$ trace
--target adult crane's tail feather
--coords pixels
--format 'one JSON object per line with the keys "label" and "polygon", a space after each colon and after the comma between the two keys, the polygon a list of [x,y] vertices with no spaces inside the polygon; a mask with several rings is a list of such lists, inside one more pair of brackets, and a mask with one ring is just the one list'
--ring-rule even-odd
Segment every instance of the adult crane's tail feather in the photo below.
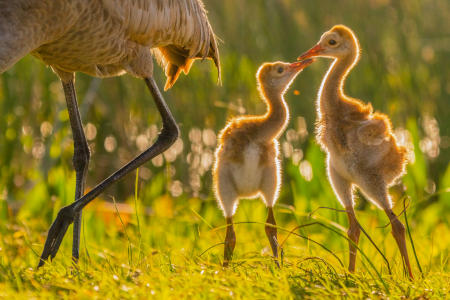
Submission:
{"label": "adult crane's tail feather", "polygon": [[217,43],[217,38],[214,33],[213,34],[211,27],[210,30],[212,37],[210,45],[208,57],[212,58],[213,61],[216,67],[218,73],[217,81],[221,86],[221,73],[220,56]]}
{"label": "adult crane's tail feather", "polygon": [[[201,0],[179,0],[175,1],[159,0],[102,0],[104,6],[116,19],[118,23],[125,27],[129,39],[138,44],[150,47],[157,60],[164,69],[167,77],[165,89],[170,88],[175,83],[182,71],[187,74],[194,60],[208,58],[213,60],[218,70],[218,82],[220,83],[221,74],[219,52],[216,37],[207,17],[207,13]],[[164,46],[158,47],[158,42],[162,42]]]}
{"label": "adult crane's tail feather", "polygon": [[[200,0],[186,0],[184,12],[191,12],[190,16],[187,15],[181,18],[184,22],[178,22],[182,25],[184,33],[189,33],[183,46],[176,43],[155,49],[154,48],[153,52],[157,60],[164,69],[167,79],[165,89],[166,90],[172,87],[178,78],[182,71],[187,75],[195,59],[212,59],[218,71],[218,83],[221,84],[221,78],[220,57],[218,47],[217,38],[209,22],[205,8]],[[182,40],[185,38],[178,37]]]}
{"label": "adult crane's tail feather", "polygon": [[204,55],[208,59],[212,59],[218,71],[218,83],[221,84],[221,71],[219,51],[217,46],[217,42],[213,33],[211,32],[212,37],[208,51],[206,55],[199,53],[193,57],[190,57],[189,50],[184,48],[173,45],[158,48],[153,50],[153,53],[158,62],[164,69],[167,80],[164,89],[167,90],[173,86],[182,72],[187,75],[189,72],[192,65],[196,59],[204,59]]}

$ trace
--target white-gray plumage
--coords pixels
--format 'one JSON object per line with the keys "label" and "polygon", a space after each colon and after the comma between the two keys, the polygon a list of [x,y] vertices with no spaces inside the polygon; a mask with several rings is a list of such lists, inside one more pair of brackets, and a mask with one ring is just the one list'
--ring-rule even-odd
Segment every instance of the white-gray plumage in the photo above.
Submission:
{"label": "white-gray plumage", "polygon": [[99,0],[95,1],[81,0],[0,0],[0,73],[5,71],[26,54],[31,53],[52,67],[62,80],[69,80],[73,72],[80,71],[93,76],[106,77],[119,75],[125,72],[142,78],[152,76],[152,58],[150,48],[165,69],[167,77],[166,89],[173,85],[182,70],[187,73],[194,59],[199,58],[212,58],[219,69],[219,56],[215,36],[208,21],[204,7],[200,0]]}

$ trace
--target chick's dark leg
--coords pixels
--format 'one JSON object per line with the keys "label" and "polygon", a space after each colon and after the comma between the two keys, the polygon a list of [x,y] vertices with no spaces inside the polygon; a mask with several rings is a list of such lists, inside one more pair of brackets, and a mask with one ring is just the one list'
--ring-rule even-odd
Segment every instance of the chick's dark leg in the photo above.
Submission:
{"label": "chick's dark leg", "polygon": [[145,81],[152,95],[158,110],[162,118],[163,127],[155,143],[139,155],[117,171],[104,180],[86,194],[72,204],[62,208],[59,212],[57,217],[50,228],[48,234],[44,249],[39,262],[38,267],[42,266],[49,257],[53,258],[56,254],[69,225],[73,222],[84,207],[110,186],[120,180],[126,175],[133,171],[151,159],[167,150],[176,140],[179,135],[179,129],[156,84],[153,78],[146,78]]}
{"label": "chick's dark leg", "polygon": [[278,250],[279,246],[278,241],[276,224],[275,217],[274,219],[273,207],[269,207],[268,210],[268,216],[266,221],[265,230],[267,237],[268,237],[275,261],[278,266],[280,266],[278,260]]}
{"label": "chick's dark leg", "polygon": [[236,237],[232,220],[232,217],[228,217],[226,218],[227,224],[227,228],[225,240],[224,245],[224,260],[223,265],[224,267],[228,267],[229,263],[231,262],[236,242]]}
{"label": "chick's dark leg", "polygon": [[352,186],[351,182],[346,179],[339,174],[332,166],[329,157],[328,159],[328,173],[331,184],[336,195],[340,201],[344,206],[346,210],[349,224],[349,228],[347,232],[348,237],[349,251],[349,266],[348,268],[349,272],[354,272],[356,263],[357,251],[357,246],[359,241],[360,233],[360,229],[359,224],[356,218],[355,212],[353,207],[354,205],[352,190]]}
{"label": "chick's dark leg", "polygon": [[347,232],[349,240],[348,245],[349,243],[349,264],[348,271],[354,273],[355,271],[357,251],[357,246],[359,242],[360,233],[360,229],[359,224],[356,218],[353,206],[349,206],[345,208],[347,209],[346,210],[349,222],[349,228]]}
{"label": "chick's dark leg", "polygon": [[391,209],[386,209],[385,211],[389,218],[392,228],[392,234],[397,244],[406,267],[409,276],[412,280],[414,278],[407,251],[406,240],[406,232],[405,227]]}

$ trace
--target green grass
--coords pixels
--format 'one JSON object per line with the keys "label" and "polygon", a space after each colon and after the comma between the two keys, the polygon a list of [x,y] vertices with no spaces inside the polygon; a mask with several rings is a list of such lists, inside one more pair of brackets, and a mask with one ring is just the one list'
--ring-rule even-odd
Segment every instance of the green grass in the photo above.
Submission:
{"label": "green grass", "polygon": [[[410,219],[411,232],[423,273],[419,272],[411,247],[409,249],[416,278],[409,282],[403,271],[400,256],[388,228],[377,228],[386,222],[386,218],[373,208],[357,212],[361,223],[386,257],[392,271],[390,275],[385,261],[364,235],[361,239],[360,247],[364,255],[358,254],[357,271],[354,275],[346,272],[347,256],[346,224],[339,212],[320,209],[311,214],[296,210],[293,206],[281,204],[275,208],[279,226],[279,239],[283,246],[284,254],[281,269],[277,268],[270,256],[269,246],[264,233],[265,207],[260,201],[242,201],[235,218],[237,239],[233,265],[227,269],[221,268],[225,223],[213,199],[186,198],[182,196],[176,199],[164,194],[153,201],[153,211],[146,210],[136,195],[127,201],[130,206],[112,206],[106,211],[100,201],[87,207],[84,216],[81,260],[77,270],[71,266],[71,245],[70,230],[55,260],[39,270],[35,268],[43,244],[48,223],[39,218],[20,217],[2,221],[0,245],[0,298],[95,298],[104,299],[108,298],[205,299],[219,298],[254,299],[282,299],[353,298],[357,299],[380,298],[443,299],[447,296],[450,285],[448,267],[450,230],[443,223],[429,230]],[[303,224],[315,224],[298,228]],[[320,206],[312,203],[313,209]]]}
{"label": "green grass", "polygon": [[[208,63],[196,62],[188,76],[181,76],[175,86],[163,94],[181,128],[183,145],[171,159],[146,164],[140,170],[139,181],[131,174],[85,208],[79,270],[72,270],[70,229],[55,260],[40,270],[35,269],[49,227],[61,207],[74,200],[74,173],[71,165],[73,148],[67,111],[60,83],[50,69],[28,55],[0,77],[0,298],[158,298],[314,299],[321,298],[385,298],[438,299],[449,298],[450,200],[450,73],[449,36],[450,4],[449,0],[350,1],[323,0],[319,1],[276,0],[254,1],[231,0],[223,1],[204,0],[212,26],[221,40],[222,86],[216,86],[216,73]],[[320,207],[342,210],[326,178],[323,154],[314,141],[315,101],[321,80],[330,61],[320,60],[300,74],[286,95],[291,114],[287,133],[280,138],[283,166],[283,184],[275,214],[285,254],[281,270],[270,259],[270,250],[263,225],[267,212],[260,201],[242,201],[235,218],[237,241],[233,266],[228,269],[221,268],[225,222],[212,196],[210,167],[214,136],[224,125],[227,118],[244,113],[262,113],[265,108],[257,93],[255,73],[262,61],[291,61],[314,45],[324,31],[339,23],[349,25],[358,36],[362,47],[361,60],[349,76],[345,87],[348,94],[372,103],[375,109],[389,115],[402,140],[414,148],[414,159],[401,183],[391,189],[397,215],[403,211],[403,199],[407,199],[408,224],[423,277],[408,239],[408,249],[416,278],[410,282],[404,274],[401,260],[385,215],[361,197],[357,202],[357,218],[383,254],[362,234],[355,276],[344,270],[348,262],[347,221],[344,213]],[[144,140],[151,143],[162,124],[143,81],[129,76],[101,80],[77,73],[76,85],[83,123],[90,131],[89,143],[92,154],[87,183],[90,189],[138,153]],[[117,140],[117,146],[111,153],[104,147],[105,139]],[[161,68],[154,66],[158,83],[165,82]],[[302,173],[302,167],[312,172],[309,177]]]}

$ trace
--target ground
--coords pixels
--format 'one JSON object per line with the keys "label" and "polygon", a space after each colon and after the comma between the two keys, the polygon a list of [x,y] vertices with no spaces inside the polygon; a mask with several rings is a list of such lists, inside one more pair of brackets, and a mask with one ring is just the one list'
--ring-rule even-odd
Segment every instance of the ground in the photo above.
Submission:
{"label": "ground", "polygon": [[[55,298],[134,299],[150,298],[163,299],[263,299],[334,299],[339,298],[370,299],[443,299],[447,297],[450,285],[450,276],[448,270],[448,239],[450,232],[444,224],[425,232],[416,229],[412,234],[423,274],[419,270],[412,248],[409,249],[416,279],[409,281],[403,271],[400,256],[388,227],[378,228],[382,214],[373,208],[357,212],[364,227],[386,257],[392,271],[389,276],[387,264],[363,234],[360,246],[366,257],[359,255],[356,274],[347,273],[345,267],[348,261],[347,244],[345,237],[345,218],[339,216],[337,220],[341,225],[326,217],[339,212],[320,209],[312,214],[296,211],[292,206],[279,204],[274,212],[279,221],[279,238],[284,250],[282,267],[278,268],[271,259],[269,245],[264,233],[263,224],[266,212],[263,204],[256,200],[242,201],[235,219],[237,240],[234,262],[230,268],[221,268],[225,223],[213,199],[184,198],[178,199],[165,195],[155,200],[152,211],[143,207],[137,197],[123,204],[100,201],[87,207],[84,217],[81,259],[77,269],[71,266],[71,240],[69,231],[56,258],[41,269],[35,270],[45,240],[48,223],[40,218],[28,218],[24,215],[2,221],[0,245],[0,298],[9,299]],[[296,230],[298,224],[313,224]]]}

